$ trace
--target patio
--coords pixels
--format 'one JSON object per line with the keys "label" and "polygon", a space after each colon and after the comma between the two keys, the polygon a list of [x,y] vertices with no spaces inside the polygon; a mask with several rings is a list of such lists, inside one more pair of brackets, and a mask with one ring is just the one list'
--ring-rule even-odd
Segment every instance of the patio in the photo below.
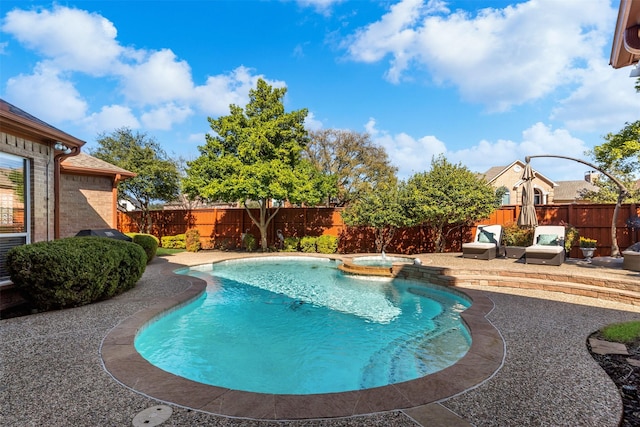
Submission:
{"label": "patio", "polygon": [[[163,426],[197,425],[202,426],[331,426],[338,425],[361,426],[381,425],[408,426],[425,425],[436,426],[473,424],[477,426],[552,425],[617,426],[623,406],[614,384],[588,353],[585,343],[588,335],[605,324],[640,318],[640,306],[559,293],[503,287],[488,287],[480,283],[465,285],[486,295],[496,305],[486,318],[500,331],[505,343],[505,357],[502,367],[489,379],[452,397],[419,407],[347,418],[289,421],[265,421],[225,417],[172,405],[173,413]],[[135,415],[149,407],[163,403],[125,387],[104,370],[100,353],[102,341],[114,327],[137,312],[189,288],[189,277],[168,274],[173,268],[210,262],[221,257],[240,256],[244,254],[216,252],[180,253],[154,260],[135,289],[111,300],[79,308],[4,320],[0,321],[0,416],[6,426],[39,425],[63,426],[72,425],[130,425]],[[623,270],[588,267],[573,262],[557,267],[517,264],[513,260],[497,259],[489,261],[462,259],[459,254],[427,254],[420,257],[425,265],[449,267],[453,270],[482,269],[488,271],[511,270],[523,273],[543,272],[640,281],[640,274]]]}

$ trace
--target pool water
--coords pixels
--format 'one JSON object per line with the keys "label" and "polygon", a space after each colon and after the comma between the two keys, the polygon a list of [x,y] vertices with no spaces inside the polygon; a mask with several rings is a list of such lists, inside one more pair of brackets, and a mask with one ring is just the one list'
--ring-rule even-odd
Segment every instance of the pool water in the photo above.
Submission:
{"label": "pool water", "polygon": [[135,337],[136,350],[151,363],[173,374],[207,384],[244,391],[279,394],[310,394],[350,391],[386,385],[418,378],[452,365],[469,350],[471,339],[459,316],[470,304],[465,298],[440,288],[427,286],[423,283],[400,280],[365,280],[344,275],[336,268],[336,262],[322,259],[295,257],[287,259],[272,257],[229,261],[183,270],[178,272],[205,278],[209,284],[205,295],[164,315],[148,325]]}

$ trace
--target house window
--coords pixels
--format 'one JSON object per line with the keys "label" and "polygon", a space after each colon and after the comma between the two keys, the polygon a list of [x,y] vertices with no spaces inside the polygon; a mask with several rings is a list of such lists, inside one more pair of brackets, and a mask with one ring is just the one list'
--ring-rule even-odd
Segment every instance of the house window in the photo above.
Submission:
{"label": "house window", "polygon": [[504,186],[502,186],[496,191],[501,192],[502,192],[503,196],[502,194],[501,204],[503,205],[507,205],[511,204],[510,201],[510,192],[508,188]]}
{"label": "house window", "polygon": [[28,196],[30,192],[29,171],[29,163],[26,159],[0,152],[0,282],[8,280],[9,276],[6,267],[6,253],[13,247],[27,243],[30,230],[30,208]]}
{"label": "house window", "polygon": [[534,189],[534,204],[537,205],[543,204],[544,202],[543,194],[542,194],[541,190],[538,189]]}

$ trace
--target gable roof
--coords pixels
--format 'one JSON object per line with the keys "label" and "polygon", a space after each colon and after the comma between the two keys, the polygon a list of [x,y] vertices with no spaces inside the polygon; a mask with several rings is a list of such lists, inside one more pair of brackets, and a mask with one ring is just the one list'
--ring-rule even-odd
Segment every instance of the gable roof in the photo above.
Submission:
{"label": "gable roof", "polygon": [[79,147],[84,146],[85,142],[62,131],[56,128],[0,98],[0,124],[3,132],[7,133],[14,134],[42,144],[51,144],[56,142],[60,142],[69,147]]}
{"label": "gable roof", "polygon": [[85,153],[81,152],[78,155],[65,158],[61,163],[61,171],[64,173],[75,173],[89,175],[101,175],[112,176],[119,175],[123,178],[135,177],[136,174],[127,170],[114,165]]}
{"label": "gable roof", "polygon": [[554,190],[554,200],[576,200],[580,198],[581,192],[585,190],[592,191],[599,191],[599,187],[585,180],[572,180],[568,181],[557,181],[558,186]]}
{"label": "gable roof", "polygon": [[[490,168],[483,174],[487,182],[491,183],[497,179],[497,178],[516,165],[524,169],[525,163],[520,160],[516,160],[510,164],[506,166],[495,166]],[[546,181],[554,187],[558,184],[548,178],[534,169],[535,177],[540,179]]]}

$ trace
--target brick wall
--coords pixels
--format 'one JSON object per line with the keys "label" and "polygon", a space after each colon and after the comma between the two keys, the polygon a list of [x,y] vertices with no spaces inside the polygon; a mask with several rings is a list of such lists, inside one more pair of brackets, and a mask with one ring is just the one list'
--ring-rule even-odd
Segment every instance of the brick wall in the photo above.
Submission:
{"label": "brick wall", "polygon": [[113,207],[112,178],[105,176],[92,176],[63,173],[61,177],[60,214],[60,238],[72,236],[83,229],[117,228],[113,222]]}
{"label": "brick wall", "polygon": [[53,239],[54,235],[54,170],[53,153],[49,146],[4,133],[0,131],[0,151],[6,153],[29,159],[31,166],[31,190],[32,214],[31,229],[33,242]]}
{"label": "brick wall", "polygon": [[[512,166],[510,169],[498,177],[492,182],[492,186],[497,189],[503,186],[510,190],[510,204],[519,204],[522,199],[522,184],[516,189],[513,188],[515,183],[516,183],[521,179],[523,171],[521,167],[517,172]],[[534,187],[542,191],[542,193],[546,195],[546,204],[550,204],[553,203],[554,197],[554,187],[548,182],[536,176],[533,181]]]}

